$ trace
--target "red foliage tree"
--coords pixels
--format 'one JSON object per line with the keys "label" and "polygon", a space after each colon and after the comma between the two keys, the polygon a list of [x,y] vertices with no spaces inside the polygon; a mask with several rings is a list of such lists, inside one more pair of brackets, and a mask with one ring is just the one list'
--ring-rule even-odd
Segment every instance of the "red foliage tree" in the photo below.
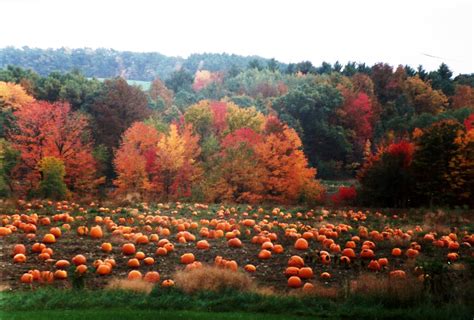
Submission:
{"label": "red foliage tree", "polygon": [[90,191],[101,181],[96,179],[96,163],[92,155],[92,147],[87,130],[88,122],[85,116],[70,111],[70,106],[66,103],[52,103],[38,101],[32,103],[13,113],[17,119],[17,129],[11,132],[9,137],[14,148],[21,152],[21,159],[15,170],[15,174],[19,191],[26,192],[37,189],[41,176],[38,164],[44,157],[54,157],[63,161],[66,170],[65,181],[71,191],[80,193]]}

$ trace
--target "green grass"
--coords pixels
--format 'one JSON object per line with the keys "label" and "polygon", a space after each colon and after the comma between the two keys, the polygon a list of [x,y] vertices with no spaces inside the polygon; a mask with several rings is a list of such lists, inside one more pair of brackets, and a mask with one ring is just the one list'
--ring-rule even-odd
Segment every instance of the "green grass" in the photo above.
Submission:
{"label": "green grass", "polygon": [[301,317],[295,316],[267,314],[234,313],[218,313],[204,312],[186,311],[154,310],[113,309],[89,309],[87,310],[65,310],[33,311],[7,312],[0,312],[0,319],[23,320],[41,320],[64,319],[72,320],[87,319],[103,320],[108,319],[137,320],[135,319],[146,320],[170,320],[181,319],[198,320],[203,319],[207,320],[212,319],[241,320],[256,320],[265,318],[278,320],[291,319],[300,320],[313,319],[309,317]]}
{"label": "green grass", "polygon": [[360,296],[337,300],[312,297],[282,296],[264,296],[253,293],[246,293],[231,291],[217,293],[211,292],[203,292],[191,295],[185,294],[178,290],[157,288],[150,295],[121,291],[105,291],[42,289],[31,291],[19,291],[0,294],[0,319],[99,319],[221,319],[349,319],[356,318],[371,319],[471,319],[474,314],[472,307],[454,303],[437,305],[422,301],[415,301],[402,304],[373,297],[369,298]]}

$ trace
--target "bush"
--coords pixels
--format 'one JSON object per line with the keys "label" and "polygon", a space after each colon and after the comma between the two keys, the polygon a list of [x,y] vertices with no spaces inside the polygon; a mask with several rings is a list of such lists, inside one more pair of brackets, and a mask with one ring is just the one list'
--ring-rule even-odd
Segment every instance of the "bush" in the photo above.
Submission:
{"label": "bush", "polygon": [[213,266],[203,266],[203,267],[190,270],[184,270],[176,272],[174,279],[177,287],[187,293],[193,293],[201,291],[212,291],[217,292],[232,289],[240,291],[250,291],[255,289],[252,279],[248,275],[238,271],[234,271]]}
{"label": "bush", "polygon": [[54,157],[46,157],[41,160],[39,164],[42,177],[39,188],[40,195],[43,197],[57,200],[64,199],[67,195],[68,190],[64,181],[64,177],[66,173],[64,164],[62,160]]}

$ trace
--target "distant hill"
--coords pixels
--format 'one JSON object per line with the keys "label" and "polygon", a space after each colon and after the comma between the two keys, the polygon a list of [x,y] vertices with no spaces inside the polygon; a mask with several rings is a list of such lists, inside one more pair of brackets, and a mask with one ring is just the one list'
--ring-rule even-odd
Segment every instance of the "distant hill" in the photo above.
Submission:
{"label": "distant hill", "polygon": [[[233,69],[242,69],[247,67],[249,63],[257,61],[261,65],[265,67],[270,60],[257,56],[243,56],[225,53],[219,54],[213,53],[193,54],[186,58],[166,56],[157,52],[145,53],[141,52],[119,51],[104,48],[96,49],[85,48],[73,49],[66,48],[54,49],[44,49],[25,47],[19,48],[7,47],[0,49],[0,68],[4,68],[9,65],[13,65],[34,70],[41,75],[45,76],[54,71],[67,72],[76,69],[80,70],[86,77],[107,78],[122,76],[127,79],[146,81],[151,81],[157,77],[165,79],[174,71],[182,67],[193,73],[200,68],[212,71],[227,71]],[[286,64],[276,62],[279,68],[286,68]]]}

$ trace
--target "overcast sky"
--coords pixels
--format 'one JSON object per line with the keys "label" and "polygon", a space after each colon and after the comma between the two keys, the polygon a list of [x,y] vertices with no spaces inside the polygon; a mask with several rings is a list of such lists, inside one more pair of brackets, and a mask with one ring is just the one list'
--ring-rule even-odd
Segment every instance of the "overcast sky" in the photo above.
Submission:
{"label": "overcast sky", "polygon": [[288,63],[309,60],[316,66],[325,61],[333,63],[338,60],[343,63],[350,61],[365,62],[371,65],[377,62],[387,62],[393,65],[406,64],[415,67],[421,63],[427,70],[435,70],[443,60],[456,73],[474,73],[473,28],[473,0],[467,0],[386,0],[307,1],[303,0],[175,0],[171,1],[135,0],[0,0],[1,23],[0,36],[0,47],[11,46],[20,47],[25,46],[45,48],[71,47],[110,48],[119,50],[142,51],[155,51],[168,55],[177,55],[185,57],[191,53],[213,52],[218,53],[226,52],[247,55],[258,55]]}

